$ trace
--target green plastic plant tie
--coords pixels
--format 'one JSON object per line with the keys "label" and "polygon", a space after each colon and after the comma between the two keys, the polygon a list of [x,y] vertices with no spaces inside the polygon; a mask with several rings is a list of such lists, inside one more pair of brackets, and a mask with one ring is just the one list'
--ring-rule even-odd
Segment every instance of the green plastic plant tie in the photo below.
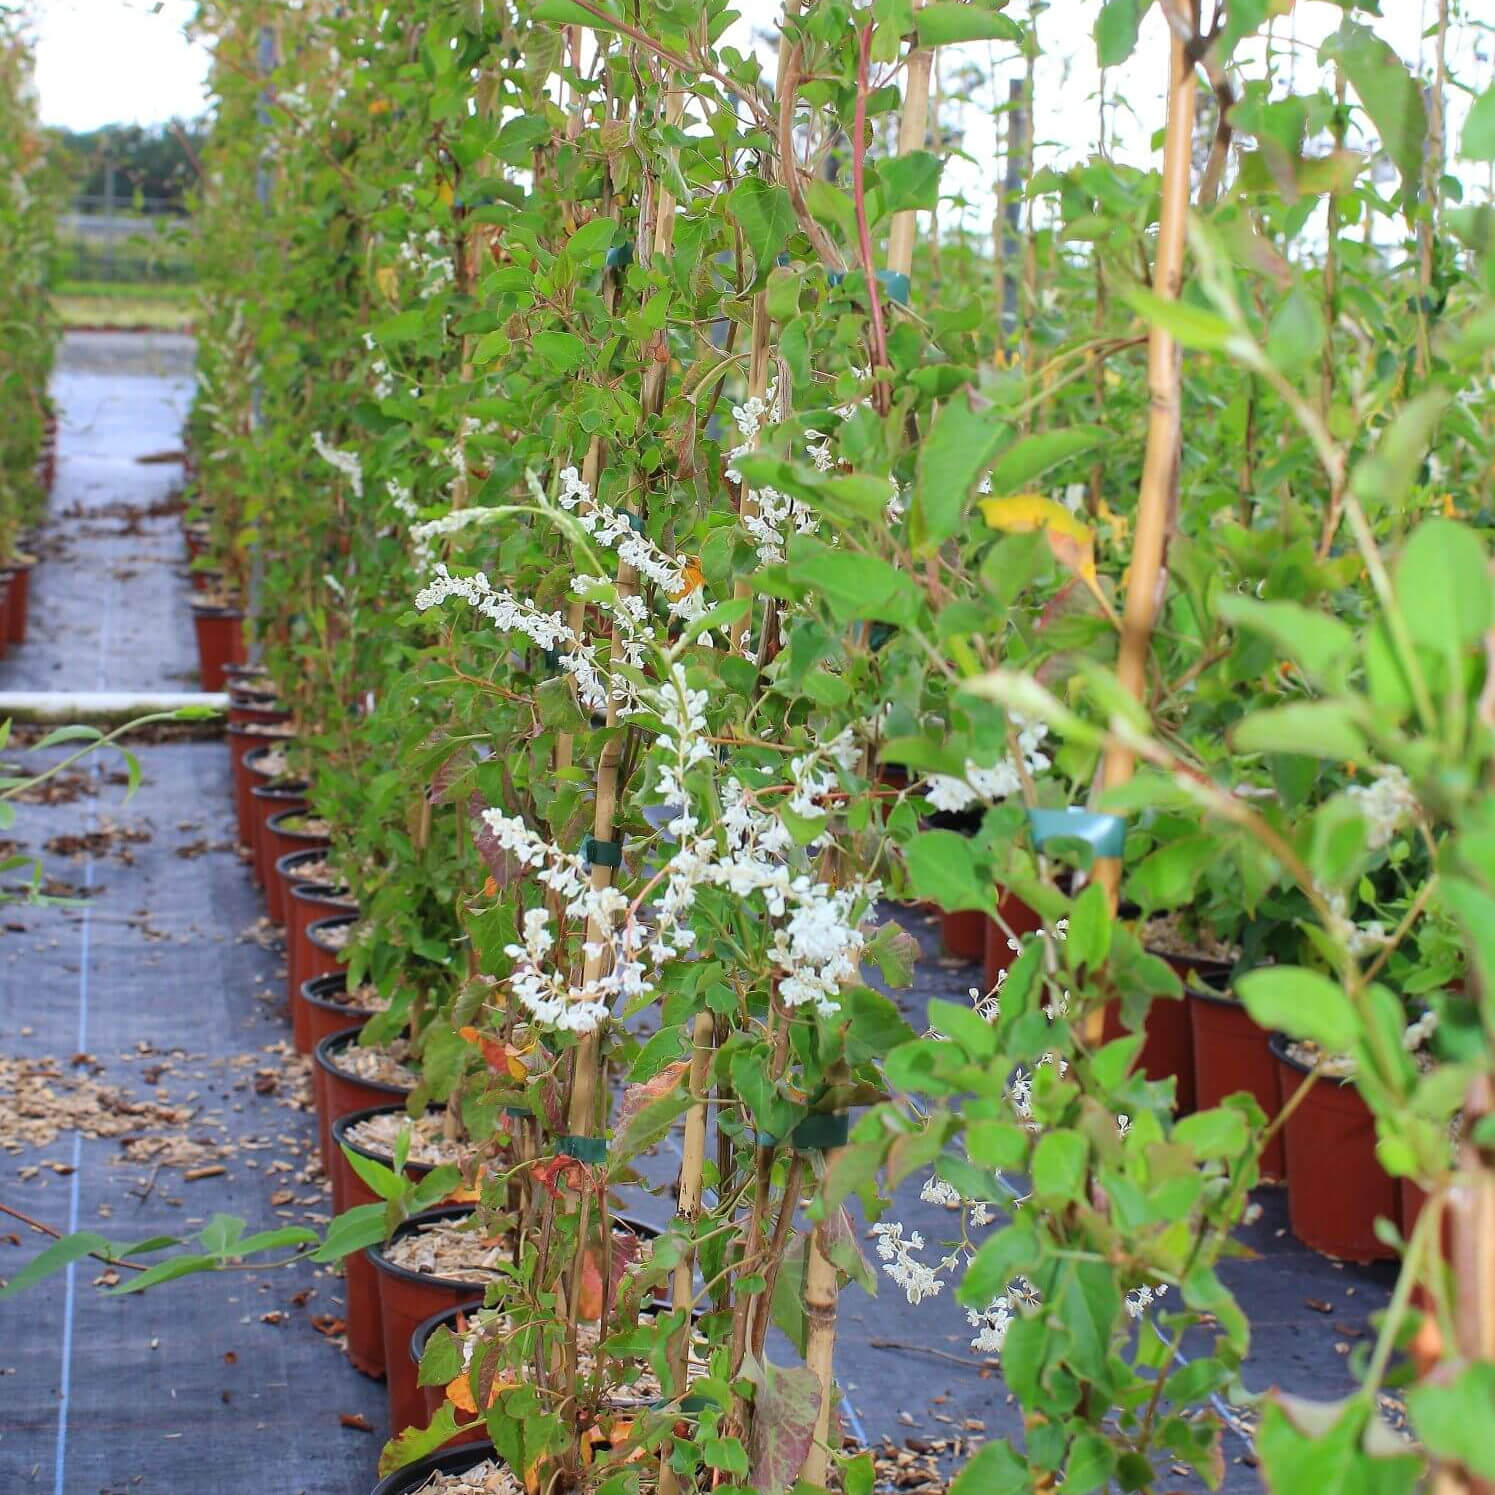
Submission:
{"label": "green plastic plant tie", "polygon": [[644,533],[644,521],[641,516],[629,510],[620,508],[616,512],[627,519],[633,531],[637,533]]}
{"label": "green plastic plant tie", "polygon": [[607,1162],[608,1145],[605,1139],[573,1135],[564,1135],[556,1139],[556,1153],[593,1166],[601,1166]]}
{"label": "green plastic plant tie", "polygon": [[603,267],[608,270],[620,270],[626,268],[633,260],[633,246],[630,240],[623,243],[611,246],[606,253]]}
{"label": "green plastic plant tie", "polygon": [[1126,823],[1122,817],[1090,811],[1079,807],[1069,807],[1056,810],[1032,809],[1027,812],[1034,846],[1039,849],[1052,842],[1062,840],[1081,841],[1090,846],[1097,857],[1121,859],[1124,849]]}
{"label": "green plastic plant tie", "polygon": [[620,868],[622,864],[622,841],[602,840],[590,835],[584,839],[582,846],[582,859],[589,867],[600,866],[614,868]]}
{"label": "green plastic plant tie", "polygon": [[543,650],[543,658],[546,666],[552,670],[559,670],[561,655],[559,649],[548,648]]}
{"label": "green plastic plant tie", "polygon": [[791,1144],[799,1150],[828,1149],[843,1146],[847,1143],[849,1132],[849,1117],[847,1112],[830,1112],[826,1113],[812,1113],[797,1124],[790,1134]]}
{"label": "green plastic plant tie", "polygon": [[[911,290],[911,281],[909,276],[901,272],[879,270],[876,274],[879,283],[891,301],[902,306],[908,306]],[[827,271],[827,282],[832,286],[839,286],[846,280],[846,271]]]}
{"label": "green plastic plant tie", "polygon": [[506,1105],[503,1109],[506,1116],[514,1120],[527,1121],[533,1119],[533,1111],[526,1107]]}

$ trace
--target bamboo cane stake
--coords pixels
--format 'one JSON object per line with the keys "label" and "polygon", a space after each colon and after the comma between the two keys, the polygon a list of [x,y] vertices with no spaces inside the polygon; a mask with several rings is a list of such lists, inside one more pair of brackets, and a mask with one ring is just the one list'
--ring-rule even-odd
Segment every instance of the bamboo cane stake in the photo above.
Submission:
{"label": "bamboo cane stake", "polygon": [[[901,157],[924,148],[927,133],[933,53],[932,49],[916,48],[909,54],[906,64],[906,81],[898,140],[897,153]],[[888,268],[894,272],[907,276],[911,274],[917,221],[917,211],[910,209],[894,215],[889,235]],[[925,0],[915,0],[914,12],[915,22]],[[875,294],[875,288],[869,288],[869,294]]]}
{"label": "bamboo cane stake", "polygon": [[[1149,332],[1148,363],[1150,409],[1134,545],[1121,632],[1117,679],[1136,700],[1143,700],[1151,635],[1166,584],[1166,550],[1176,517],[1181,440],[1180,349],[1171,334],[1155,323]],[[1152,291],[1164,300],[1176,300],[1181,287],[1189,206],[1191,151],[1195,109],[1195,76],[1185,37],[1175,28],[1170,34],[1170,80],[1163,166],[1162,202]],[[1115,741],[1106,749],[1102,785],[1109,790],[1129,782],[1135,766],[1133,752]],[[1096,875],[1115,907],[1120,882],[1121,860],[1107,857],[1096,862]],[[1102,1016],[1098,1010],[1087,1023],[1087,1037],[1098,1039]]]}
{"label": "bamboo cane stake", "polygon": [[831,1260],[824,1237],[828,1223],[823,1221],[814,1226],[810,1237],[804,1277],[803,1302],[807,1319],[806,1364],[820,1383],[821,1397],[810,1451],[801,1476],[811,1486],[826,1486],[829,1466],[829,1434],[834,1385],[833,1359],[836,1334],[839,1284],[837,1270]]}
{"label": "bamboo cane stake", "polygon": [[[710,1011],[697,1013],[692,1027],[692,1052],[688,1080],[693,1102],[686,1118],[676,1215],[693,1231],[701,1212],[707,1133],[707,1087],[711,1057],[714,1051],[715,1021]],[[672,1308],[684,1311],[684,1319],[671,1341],[668,1356],[677,1392],[684,1391],[688,1372],[692,1331],[690,1308],[694,1299],[695,1250],[692,1246],[683,1251],[673,1270],[671,1297]],[[671,1445],[668,1441],[661,1447],[658,1489],[659,1495],[674,1495],[679,1488],[679,1477],[669,1461]]]}
{"label": "bamboo cane stake", "polygon": [[1417,374],[1425,378],[1430,367],[1428,307],[1433,282],[1438,208],[1444,164],[1444,92],[1446,84],[1446,47],[1449,17],[1449,0],[1438,0],[1434,72],[1429,101],[1428,140],[1424,172],[1424,198],[1418,223],[1419,279]]}

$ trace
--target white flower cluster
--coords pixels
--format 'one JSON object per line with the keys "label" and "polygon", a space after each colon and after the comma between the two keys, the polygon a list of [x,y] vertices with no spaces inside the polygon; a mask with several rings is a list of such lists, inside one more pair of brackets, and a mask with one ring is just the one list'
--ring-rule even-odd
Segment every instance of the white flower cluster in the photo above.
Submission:
{"label": "white flower cluster", "polygon": [[925,1242],[919,1230],[911,1231],[905,1240],[903,1226],[899,1221],[876,1223],[872,1228],[878,1256],[883,1264],[882,1270],[903,1290],[910,1304],[914,1305],[938,1295],[946,1284],[940,1274],[951,1270],[958,1262],[958,1253],[949,1254],[932,1267],[915,1255],[925,1249]]}
{"label": "white flower cluster", "polygon": [[[816,516],[807,506],[771,487],[744,491],[742,523],[756,543],[760,561],[766,565],[782,562],[787,534],[792,531],[808,534],[816,532],[819,526]],[[726,477],[732,482],[741,484],[743,480],[737,464],[741,458],[756,449],[763,427],[781,422],[784,413],[775,383],[764,397],[752,396],[742,404],[733,406],[732,414],[742,440],[727,453]],[[828,441],[825,446],[823,471],[832,464]],[[822,464],[812,443],[810,450],[818,467]]]}
{"label": "white flower cluster", "polygon": [[320,430],[313,433],[312,440],[314,449],[321,458],[346,477],[355,496],[361,499],[363,495],[363,473],[361,461],[356,452],[341,450],[330,446]]}
{"label": "white flower cluster", "polygon": [[1390,843],[1400,828],[1416,815],[1418,802],[1406,775],[1399,767],[1387,766],[1378,770],[1376,780],[1370,785],[1351,785],[1346,793],[1355,799],[1367,825],[1367,844],[1371,850],[1380,850]]}
{"label": "white flower cluster", "polygon": [[[926,780],[927,802],[933,809],[941,811],[963,811],[979,804],[997,803],[1021,792],[1022,774],[1009,753],[993,766],[985,767],[967,759],[963,776],[932,774]],[[1035,778],[1051,766],[1051,759],[1039,748],[1049,732],[1045,724],[1028,722],[1014,715],[1013,723],[1018,729],[1018,746],[1028,775]]]}
{"label": "white flower cluster", "polygon": [[430,296],[455,282],[455,265],[441,230],[433,227],[423,237],[407,239],[397,250],[398,262],[412,274],[421,296]]}
{"label": "white flower cluster", "polygon": [[1327,905],[1328,915],[1326,922],[1327,931],[1342,944],[1352,957],[1359,959],[1373,956],[1389,942],[1390,934],[1381,921],[1370,921],[1359,925],[1349,917],[1348,896],[1341,890],[1330,890],[1318,884],[1318,890]]}
{"label": "white flower cluster", "polygon": [[1007,1331],[1012,1321],[1022,1310],[1036,1307],[1041,1301],[1041,1296],[1027,1279],[1020,1276],[1014,1280],[982,1310],[967,1309],[968,1326],[977,1332],[971,1342],[971,1348],[979,1353],[991,1356],[999,1355],[1003,1348]]}

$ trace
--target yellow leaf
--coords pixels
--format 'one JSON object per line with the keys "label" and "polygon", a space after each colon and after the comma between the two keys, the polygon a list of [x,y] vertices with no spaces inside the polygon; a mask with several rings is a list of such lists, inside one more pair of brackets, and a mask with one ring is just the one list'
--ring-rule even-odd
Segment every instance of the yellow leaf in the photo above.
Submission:
{"label": "yellow leaf", "polygon": [[381,293],[392,303],[397,300],[398,292],[398,278],[396,269],[391,266],[385,266],[377,269],[375,273],[375,279]]}
{"label": "yellow leaf", "polygon": [[1068,571],[1079,578],[1100,604],[1107,617],[1115,622],[1114,611],[1099,585],[1094,556],[1094,535],[1093,530],[1061,504],[1038,494],[1029,493],[1006,497],[982,499],[979,506],[989,527],[1007,533],[1042,532],[1055,559]]}
{"label": "yellow leaf", "polygon": [[392,105],[388,99],[375,99],[370,102],[369,109],[369,113],[372,117],[388,113]]}
{"label": "yellow leaf", "polygon": [[461,1411],[471,1414],[477,1414],[477,1406],[470,1387],[468,1376],[465,1371],[446,1385],[446,1399]]}

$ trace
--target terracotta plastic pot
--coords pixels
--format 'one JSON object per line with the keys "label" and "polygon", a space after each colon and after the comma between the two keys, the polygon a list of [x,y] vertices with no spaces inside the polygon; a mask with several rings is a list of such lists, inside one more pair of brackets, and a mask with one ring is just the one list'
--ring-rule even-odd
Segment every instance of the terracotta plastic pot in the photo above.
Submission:
{"label": "terracotta plastic pot", "polygon": [[[384,1345],[380,1307],[378,1275],[366,1254],[360,1251],[345,1258],[346,1337],[350,1361],[368,1376],[384,1376]],[[348,1131],[367,1118],[384,1114],[405,1115],[404,1105],[381,1105],[345,1115],[332,1124],[332,1165],[330,1176],[334,1214],[359,1206],[377,1202],[377,1197],[348,1162],[343,1150],[345,1146],[365,1157],[392,1167],[392,1158],[387,1154],[346,1142]],[[425,1165],[408,1163],[405,1176],[419,1181],[431,1170]]]}
{"label": "terracotta plastic pot", "polygon": [[461,1474],[487,1461],[498,1457],[492,1444],[487,1441],[443,1450],[417,1461],[389,1475],[374,1488],[372,1495],[412,1495],[421,1490],[436,1474]]}
{"label": "terracotta plastic pot", "polygon": [[[1254,1096],[1269,1120],[1275,1118],[1282,1105],[1278,1063],[1269,1046],[1268,1034],[1253,1021],[1240,1002],[1191,985],[1185,992],[1193,1046],[1197,1108],[1210,1109],[1220,1104],[1227,1096],[1244,1091]],[[1261,1153],[1262,1180],[1283,1181],[1287,1176],[1287,1160],[1283,1134],[1279,1131]]]}
{"label": "terracotta plastic pot", "polygon": [[226,667],[230,664],[244,662],[248,656],[244,634],[244,612],[239,608],[194,607],[193,613],[202,685],[206,692],[222,692],[226,683]]}
{"label": "terracotta plastic pot", "polygon": [[345,949],[335,947],[327,941],[330,930],[355,924],[358,915],[341,914],[313,921],[308,927],[303,951],[304,957],[302,968],[306,978],[303,986],[319,977],[341,972],[347,963]]}
{"label": "terracotta plastic pot", "polygon": [[5,632],[9,644],[24,644],[27,638],[29,609],[29,587],[31,572],[31,563],[13,563],[7,570],[9,583],[5,619]]}
{"label": "terracotta plastic pot", "polygon": [[0,570],[0,659],[6,658],[9,648],[8,612],[9,602],[9,576]]}
{"label": "terracotta plastic pot", "polygon": [[[1159,1081],[1172,1075],[1175,1079],[1175,1113],[1182,1116],[1196,1110],[1196,1091],[1192,1035],[1189,1012],[1185,1000],[1159,997],[1150,1004],[1145,1025],[1145,1037],[1135,1067],[1150,1080]],[[1109,1042],[1124,1035],[1126,1030],[1114,1003],[1106,1012],[1103,1041]]]}
{"label": "terracotta plastic pot", "polygon": [[248,724],[271,725],[287,722],[291,719],[291,712],[279,704],[279,698],[272,694],[256,692],[236,684],[231,677],[228,681],[229,703],[227,718],[229,725],[243,725]]}
{"label": "terracotta plastic pot", "polygon": [[355,1021],[338,1032],[326,1036],[317,1043],[314,1053],[313,1081],[318,1120],[319,1143],[325,1172],[331,1175],[333,1151],[331,1124],[340,1117],[373,1107],[402,1103],[410,1093],[406,1087],[361,1079],[337,1067],[339,1056],[355,1045],[364,1024]]}
{"label": "terracotta plastic pot", "polygon": [[[252,852],[254,841],[254,803],[251,792],[254,785],[270,783],[275,775],[261,765],[272,747],[284,749],[290,738],[275,731],[273,724],[250,724],[229,724],[226,731],[230,752],[239,842],[240,846]],[[258,868],[251,863],[251,871],[258,886],[259,882]]]}
{"label": "terracotta plastic pot", "polygon": [[326,1037],[343,1031],[355,1023],[361,1027],[374,1014],[373,1010],[359,1007],[346,999],[346,973],[341,970],[303,982],[298,999],[305,1012],[305,1021],[309,1039],[307,1052],[311,1052]]}
{"label": "terracotta plastic pot", "polygon": [[[485,1282],[441,1278],[408,1270],[389,1261],[382,1246],[368,1247],[367,1255],[378,1275],[391,1434],[396,1434],[410,1426],[424,1426],[425,1402],[407,1351],[415,1329],[433,1315],[484,1296]],[[469,1205],[447,1206],[415,1215],[395,1230],[393,1241],[417,1230],[422,1224],[441,1219],[463,1219],[474,1213]]]}
{"label": "terracotta plastic pot", "polygon": [[[1353,1084],[1321,1077],[1284,1125],[1290,1227],[1296,1239],[1313,1249],[1344,1260],[1362,1262],[1394,1258],[1396,1253],[1376,1238],[1373,1227],[1376,1217],[1399,1219],[1398,1186],[1381,1168],[1376,1155],[1374,1118]],[[1309,1069],[1289,1055],[1287,1039],[1277,1033],[1268,1041],[1278,1064],[1282,1101],[1285,1106],[1305,1081]]]}
{"label": "terracotta plastic pot", "polygon": [[277,869],[282,859],[297,852],[324,850],[330,843],[330,835],[320,829],[298,826],[292,823],[303,811],[296,809],[286,809],[271,815],[266,820],[264,830],[267,865],[267,889],[273,886],[281,914],[278,923],[287,924],[289,883]]}
{"label": "terracotta plastic pot", "polygon": [[[268,822],[275,815],[304,811],[307,806],[306,791],[308,786],[304,780],[281,780],[254,786],[251,790],[254,858],[259,881],[265,891],[269,917],[274,924],[285,924],[285,914],[281,887],[273,872],[275,858],[278,853],[274,848]],[[293,848],[289,846],[280,848],[280,852]]]}
{"label": "terracotta plastic pot", "polygon": [[941,940],[945,952],[953,958],[972,961],[982,959],[985,951],[986,916],[978,911],[966,910],[952,913],[941,911],[939,917]]}
{"label": "terracotta plastic pot", "polygon": [[[348,898],[346,891],[324,884],[304,884],[290,888],[287,900],[287,971],[295,980],[292,1008],[293,1029],[297,1034],[298,1050],[309,1053],[321,1036],[331,1029],[319,1025],[311,1008],[304,1009],[304,990],[310,984],[309,971],[319,969],[325,977],[325,965],[319,966],[317,952],[310,942],[309,929],[312,924],[326,918],[357,914],[357,904]],[[341,985],[342,970],[339,966],[335,971]],[[302,1033],[306,1040],[304,1049],[300,1046]]]}
{"label": "terracotta plastic pot", "polygon": [[998,900],[998,913],[1001,920],[984,920],[984,974],[985,990],[989,992],[995,988],[1001,976],[1016,960],[1019,952],[1011,948],[1010,938],[1019,939],[1042,928],[1042,918],[1014,893],[1003,891]]}
{"label": "terracotta plastic pot", "polygon": [[[484,1302],[480,1297],[434,1314],[417,1327],[410,1339],[409,1354],[418,1381],[420,1361],[430,1337],[439,1327],[457,1331],[459,1319],[483,1308]],[[442,1446],[447,1448],[487,1441],[486,1421],[477,1414],[467,1412],[459,1408],[456,1412],[456,1422],[459,1432]],[[429,1426],[431,1420],[446,1402],[445,1386],[440,1385],[418,1386],[425,1408],[425,1425]]]}

